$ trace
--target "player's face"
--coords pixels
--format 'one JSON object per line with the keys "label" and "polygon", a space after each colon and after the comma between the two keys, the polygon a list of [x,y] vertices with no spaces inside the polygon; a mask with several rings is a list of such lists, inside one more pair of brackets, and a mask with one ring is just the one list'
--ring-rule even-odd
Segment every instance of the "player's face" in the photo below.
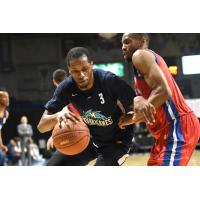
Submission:
{"label": "player's face", "polygon": [[8,92],[4,91],[0,91],[0,105],[7,107],[9,106],[9,96]]}
{"label": "player's face", "polygon": [[134,37],[133,34],[131,36],[130,33],[128,34],[124,34],[122,38],[122,52],[125,60],[129,61],[131,62],[132,60],[132,56],[135,51],[140,48],[141,48],[142,44],[142,42],[141,38],[137,37]]}
{"label": "player's face", "polygon": [[74,80],[79,88],[79,89],[84,91],[87,90],[91,89],[93,85],[93,74],[92,63],[87,60],[89,59],[85,56],[84,56],[77,59],[73,59],[69,61],[69,71]]}

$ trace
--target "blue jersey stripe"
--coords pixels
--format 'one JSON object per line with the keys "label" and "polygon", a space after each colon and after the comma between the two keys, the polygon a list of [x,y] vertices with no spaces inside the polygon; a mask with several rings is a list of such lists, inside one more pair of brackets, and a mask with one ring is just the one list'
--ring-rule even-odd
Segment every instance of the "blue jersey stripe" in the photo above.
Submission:
{"label": "blue jersey stripe", "polygon": [[[169,166],[171,158],[172,151],[173,145],[173,143],[171,142],[169,142],[173,140],[173,135],[174,125],[172,122],[170,125],[170,131],[168,141],[166,148],[166,152],[165,153],[163,163],[162,165],[165,166]],[[171,153],[168,153],[169,152]]]}
{"label": "blue jersey stripe", "polygon": [[[174,127],[174,123],[170,123],[170,129],[169,133],[168,142],[166,148],[166,152],[164,156],[163,164],[161,165],[168,166],[169,166],[170,162],[173,145],[173,143],[169,141],[173,141],[173,135]],[[169,113],[168,108],[168,106],[165,102],[164,105],[164,110],[167,116],[168,121],[171,122],[172,120],[172,119]],[[169,153],[170,151],[171,153]]]}
{"label": "blue jersey stripe", "polygon": [[[168,141],[166,148],[166,152],[164,156],[163,166],[164,165],[169,165],[172,158],[171,159],[172,154],[173,146],[176,145],[174,158],[173,165],[179,165],[180,163],[181,153],[184,142],[184,141],[180,124],[180,119],[179,114],[176,109],[172,101],[173,100],[169,100],[169,104],[167,105],[167,103],[164,103],[164,109],[167,116],[167,118],[170,124],[170,131]],[[175,139],[173,133],[173,132],[175,131],[176,137]],[[171,109],[172,113],[169,112],[168,108]],[[171,107],[169,108],[168,106],[169,106]]]}
{"label": "blue jersey stripe", "polygon": [[176,131],[178,140],[176,150],[176,154],[174,160],[174,165],[176,165],[176,166],[180,164],[180,160],[181,156],[182,148],[184,144],[184,141],[181,128],[180,123],[180,119],[177,119],[177,124]]}
{"label": "blue jersey stripe", "polygon": [[174,128],[176,128],[177,142],[176,153],[174,158],[174,162],[173,164],[177,166],[178,165],[180,164],[181,153],[183,145],[184,145],[184,141],[183,134],[181,128],[180,120],[180,116],[176,109],[174,104],[173,103],[171,99],[170,101],[170,105],[175,116],[177,121],[176,123],[176,127]]}

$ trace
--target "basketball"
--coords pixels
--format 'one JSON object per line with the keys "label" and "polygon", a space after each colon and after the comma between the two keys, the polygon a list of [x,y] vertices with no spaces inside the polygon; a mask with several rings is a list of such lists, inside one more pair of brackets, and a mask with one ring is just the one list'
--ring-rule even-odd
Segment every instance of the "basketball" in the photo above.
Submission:
{"label": "basketball", "polygon": [[80,153],[85,150],[89,143],[90,139],[90,133],[88,128],[86,124],[81,120],[81,122],[79,122],[76,124],[72,122],[69,119],[68,122],[69,126],[67,128],[67,126],[64,122],[60,124],[63,126],[61,128],[59,123],[57,123],[53,130],[52,135],[54,145],[57,150],[62,153],[68,155],[75,155]]}

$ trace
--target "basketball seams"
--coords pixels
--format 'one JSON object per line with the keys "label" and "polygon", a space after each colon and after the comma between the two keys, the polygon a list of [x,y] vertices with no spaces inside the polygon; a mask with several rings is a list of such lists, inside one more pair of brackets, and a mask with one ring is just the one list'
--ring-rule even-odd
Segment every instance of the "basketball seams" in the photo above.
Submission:
{"label": "basketball seams", "polygon": [[[71,134],[71,133],[74,133],[75,134],[76,132],[80,132],[80,134],[83,134],[82,136],[84,137],[85,136],[89,135],[85,131],[82,130],[82,131],[70,131],[70,132],[67,132],[67,134]],[[54,138],[57,138],[66,134],[66,132],[59,133],[58,135],[53,135],[53,140]],[[82,133],[81,133],[82,132]],[[85,135],[84,134],[85,134]]]}
{"label": "basketball seams", "polygon": [[82,140],[86,138],[84,137],[88,137],[87,140],[88,145],[89,143],[89,138],[91,138],[87,135],[84,136],[77,141],[72,144],[68,145],[70,146],[61,147],[58,149],[63,149],[67,147],[70,147],[76,144]]}
{"label": "basketball seams", "polygon": [[[52,132],[52,135],[54,135],[56,130],[56,132],[59,131],[59,135],[67,132],[68,133],[81,132],[89,132],[89,130],[87,127],[86,129],[82,129],[78,130],[77,129],[73,130],[69,129],[58,129],[60,130],[57,129]],[[70,131],[69,132],[69,130],[70,130]]]}

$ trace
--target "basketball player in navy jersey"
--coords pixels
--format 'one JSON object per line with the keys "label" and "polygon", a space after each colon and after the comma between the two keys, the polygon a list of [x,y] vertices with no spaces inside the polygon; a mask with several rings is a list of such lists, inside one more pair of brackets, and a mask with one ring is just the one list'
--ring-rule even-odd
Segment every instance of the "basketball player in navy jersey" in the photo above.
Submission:
{"label": "basketball player in navy jersey", "polygon": [[97,150],[100,155],[99,155],[95,165],[121,165],[125,160],[132,144],[132,139],[133,131],[132,126],[128,126],[124,129],[120,129],[118,125],[119,120],[123,113],[122,112],[117,103],[119,99],[125,111],[128,112],[132,106],[135,94],[131,87],[122,80],[112,73],[101,70],[92,69],[93,64],[88,50],[82,47],[77,47],[70,50],[67,56],[67,65],[71,75],[60,84],[54,93],[52,99],[47,102],[45,106],[46,109],[38,125],[38,129],[42,133],[52,130],[58,121],[64,121],[67,125],[67,120],[69,119],[77,124],[79,120],[77,116],[71,112],[60,112],[63,108],[71,102],[80,114],[90,130],[91,137],[91,141],[87,149],[78,155],[68,156],[68,160],[64,165],[82,165],[82,162],[86,164],[90,161],[94,159],[94,154],[90,152]]}
{"label": "basketball player in navy jersey", "polygon": [[3,126],[6,122],[7,119],[9,115],[9,113],[6,109],[9,105],[9,96],[8,92],[4,89],[0,89],[0,150],[4,151],[2,152],[7,152],[8,149],[7,148],[3,143],[1,135],[1,130]]}
{"label": "basketball player in navy jersey", "polygon": [[[83,160],[77,160],[74,156],[72,162],[69,162],[69,156],[66,155],[58,151],[54,152],[51,158],[48,160],[47,165],[48,166],[54,166],[73,165],[86,165],[91,159],[92,158],[96,158],[97,154],[96,150],[94,149],[95,150],[90,149],[90,151],[87,151],[81,154],[82,158],[83,156],[84,158]],[[67,72],[64,70],[62,69],[58,69],[53,72],[53,83],[55,87],[58,87],[59,85],[63,80],[67,78]],[[64,112],[69,110],[75,114],[75,115],[80,116],[80,115],[76,109],[74,108],[72,104],[69,104],[63,108],[62,111],[63,112]],[[47,149],[53,148],[54,146],[52,136],[48,139],[47,144]],[[89,158],[90,158],[89,160],[85,158]],[[80,156],[79,157],[80,159]]]}

